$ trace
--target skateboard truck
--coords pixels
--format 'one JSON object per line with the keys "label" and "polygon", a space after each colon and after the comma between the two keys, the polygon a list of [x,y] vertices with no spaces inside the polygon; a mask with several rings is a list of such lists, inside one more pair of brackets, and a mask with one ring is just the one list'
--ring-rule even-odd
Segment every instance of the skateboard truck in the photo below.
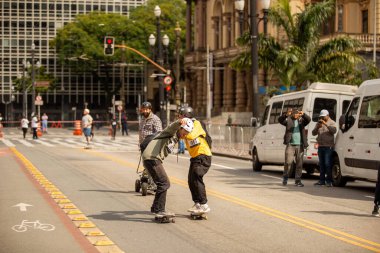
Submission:
{"label": "skateboard truck", "polygon": [[207,213],[203,212],[192,212],[191,211],[190,216],[193,220],[208,220],[208,218]]}
{"label": "skateboard truck", "polygon": [[171,215],[156,215],[154,220],[160,223],[175,223],[175,214]]}

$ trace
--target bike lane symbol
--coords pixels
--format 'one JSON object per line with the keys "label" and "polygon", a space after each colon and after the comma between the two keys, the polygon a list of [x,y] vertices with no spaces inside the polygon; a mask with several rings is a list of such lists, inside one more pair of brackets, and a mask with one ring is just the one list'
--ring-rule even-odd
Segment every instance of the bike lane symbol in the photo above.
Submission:
{"label": "bike lane symbol", "polygon": [[21,224],[19,225],[15,225],[11,228],[15,231],[18,232],[24,232],[28,230],[28,228],[39,229],[43,230],[44,231],[51,231],[55,230],[55,226],[54,225],[41,223],[40,222],[39,220],[33,221],[23,220]]}

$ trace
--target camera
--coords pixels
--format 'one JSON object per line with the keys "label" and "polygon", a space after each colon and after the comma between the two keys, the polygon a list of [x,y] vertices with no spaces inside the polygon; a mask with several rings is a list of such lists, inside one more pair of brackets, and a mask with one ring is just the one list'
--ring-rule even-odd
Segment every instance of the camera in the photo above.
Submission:
{"label": "camera", "polygon": [[318,122],[319,124],[323,124],[323,120],[321,119],[319,119]]}

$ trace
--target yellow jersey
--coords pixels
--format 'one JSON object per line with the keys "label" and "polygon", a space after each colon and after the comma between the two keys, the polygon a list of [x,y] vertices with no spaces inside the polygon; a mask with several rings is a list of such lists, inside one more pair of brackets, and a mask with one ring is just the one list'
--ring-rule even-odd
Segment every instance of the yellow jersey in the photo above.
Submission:
{"label": "yellow jersey", "polygon": [[212,156],[212,154],[207,142],[205,138],[206,137],[206,133],[203,128],[201,124],[198,120],[194,120],[194,127],[192,131],[188,134],[184,138],[187,149],[191,157],[193,158],[203,154],[203,155]]}

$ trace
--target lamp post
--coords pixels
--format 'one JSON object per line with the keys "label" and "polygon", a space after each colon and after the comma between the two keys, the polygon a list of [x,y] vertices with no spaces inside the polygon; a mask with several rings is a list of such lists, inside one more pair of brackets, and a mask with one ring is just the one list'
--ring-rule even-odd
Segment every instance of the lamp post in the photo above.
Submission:
{"label": "lamp post", "polygon": [[[267,16],[270,3],[270,0],[260,0],[261,5],[264,11],[264,18],[260,18],[256,21],[257,15],[257,0],[250,0],[250,23],[251,51],[251,60],[252,62],[251,67],[252,83],[253,87],[252,98],[252,111],[253,117],[258,118],[259,116],[259,104],[258,81],[258,31],[257,26],[260,21],[264,19],[264,33],[266,34],[266,29]],[[244,9],[244,0],[235,0],[235,7],[237,10],[242,12]]]}
{"label": "lamp post", "polygon": [[239,24],[240,32],[240,36],[242,36],[243,32],[243,12],[244,8],[245,0],[235,0],[235,9],[238,11],[239,15]]}
{"label": "lamp post", "polygon": [[181,42],[180,37],[181,33],[181,29],[179,25],[179,21],[178,23],[177,21],[175,30],[176,38],[176,90],[175,95],[176,103],[177,107],[179,107],[181,102],[181,95],[180,76],[180,50]]}
{"label": "lamp post", "polygon": [[22,79],[23,81],[23,114],[26,118],[28,114],[28,106],[27,89],[25,79],[25,73],[30,65],[30,62],[23,59],[22,63],[23,69]]}
{"label": "lamp post", "polygon": [[[169,124],[170,120],[170,103],[169,96],[170,98],[171,87],[167,86],[168,87],[165,87],[166,92],[165,101],[166,119],[167,124]],[[169,60],[168,56],[169,54],[168,50],[169,42],[169,37],[165,34],[162,38],[162,43],[164,47],[165,51],[165,58],[164,63],[165,65],[169,65]]]}
{"label": "lamp post", "polygon": [[[270,2],[270,0],[265,0],[263,1],[262,2],[263,15],[264,29],[264,35],[266,39],[267,37],[268,32],[267,28],[268,18],[268,14]],[[268,85],[267,72],[267,68],[265,64],[264,67],[264,85],[267,89]]]}
{"label": "lamp post", "polygon": [[32,79],[32,109],[31,107],[32,112],[36,112],[35,107],[35,95],[36,97],[35,90],[35,78],[34,61],[35,45],[33,42],[31,49],[32,49],[32,77],[31,75]]}
{"label": "lamp post", "polygon": [[[160,20],[161,10],[159,6],[157,4],[154,9],[154,14],[156,17],[157,38],[157,49],[158,47],[157,54],[157,61],[160,66],[163,66],[163,59],[161,31],[160,24]],[[161,75],[158,76],[159,82],[159,92],[160,112],[160,118],[162,122],[164,127],[166,127],[165,113],[164,108],[164,93],[163,80]]]}

